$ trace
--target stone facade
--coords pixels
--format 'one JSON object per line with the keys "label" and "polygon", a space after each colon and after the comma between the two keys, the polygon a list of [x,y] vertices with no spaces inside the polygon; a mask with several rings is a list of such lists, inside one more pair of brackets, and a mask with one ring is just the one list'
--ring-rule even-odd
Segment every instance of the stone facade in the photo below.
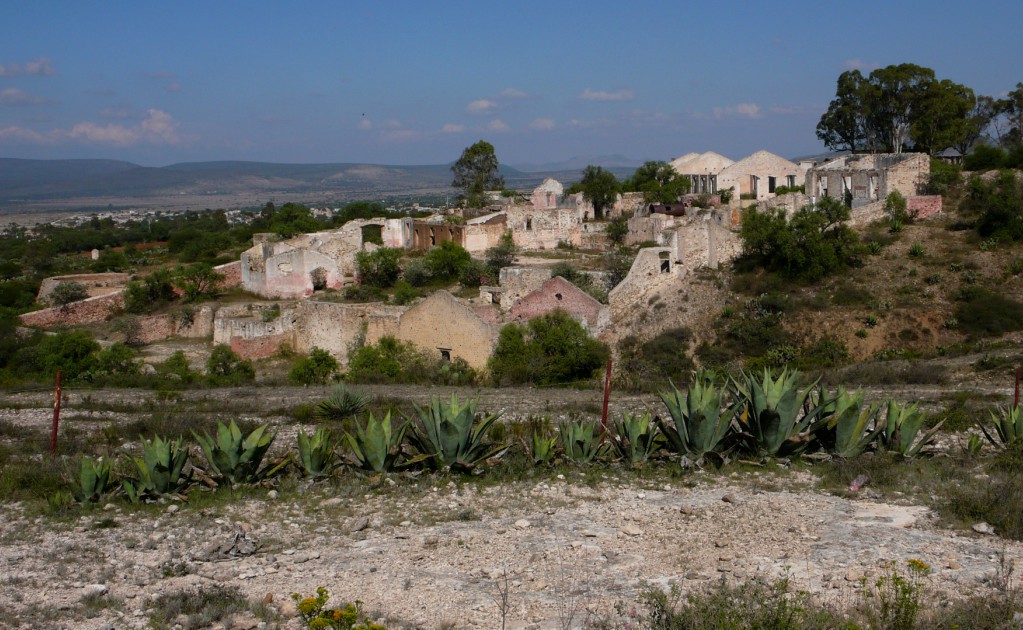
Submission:
{"label": "stone facade", "polygon": [[733,160],[712,151],[701,154],[697,153],[689,153],[669,162],[676,172],[689,178],[691,186],[690,191],[696,194],[715,193],[726,188],[721,186],[718,181],[718,175],[725,169],[734,164]]}
{"label": "stone facade", "polygon": [[782,186],[793,187],[802,182],[804,174],[797,164],[767,151],[761,150],[723,169],[717,176],[717,185],[719,190],[733,189],[735,199],[745,195],[752,199],[761,200],[774,196],[776,188]]}
{"label": "stone facade", "polygon": [[438,291],[409,309],[400,316],[396,338],[413,344],[440,357],[450,359],[462,358],[474,369],[484,369],[497,343],[499,328],[483,320],[466,305],[446,291]]}
{"label": "stone facade", "polygon": [[79,326],[104,321],[124,308],[123,290],[114,293],[88,298],[84,300],[72,303],[64,307],[49,308],[22,314],[18,317],[23,325],[44,328],[51,328],[61,326]]}
{"label": "stone facade", "polygon": [[443,220],[416,220],[413,224],[413,230],[412,247],[416,249],[428,249],[447,241],[453,241],[461,245],[465,242],[465,229],[463,225]]}
{"label": "stone facade", "polygon": [[910,216],[916,219],[925,219],[941,213],[943,208],[943,198],[939,195],[921,195],[907,198],[907,211]]}
{"label": "stone facade", "polygon": [[481,295],[486,303],[492,303],[505,310],[509,309],[525,296],[538,289],[551,279],[551,272],[549,268],[535,267],[505,267],[499,271],[499,287],[481,287]]}
{"label": "stone facade", "polygon": [[931,161],[926,154],[916,153],[880,154],[846,155],[821,163],[808,170],[805,176],[805,192],[813,202],[825,196],[843,200],[847,191],[851,193],[853,208],[884,200],[892,192],[897,191],[907,198],[916,196],[919,188],[928,178]]}
{"label": "stone facade", "polygon": [[542,183],[533,190],[530,199],[532,206],[536,209],[550,209],[557,208],[560,204],[561,199],[564,194],[564,186],[559,182],[552,178],[546,178]]}
{"label": "stone facade", "polygon": [[41,303],[47,302],[54,289],[60,284],[66,282],[76,282],[84,286],[90,298],[115,292],[123,288],[128,282],[130,278],[129,274],[123,273],[97,273],[95,274],[80,274],[50,277],[43,279],[36,300]]}
{"label": "stone facade", "polygon": [[610,314],[608,308],[580,289],[560,276],[556,276],[547,281],[538,289],[526,295],[511,308],[508,317],[509,321],[524,321],[550,313],[556,310],[563,310],[579,322],[593,335],[599,335],[609,322]]}
{"label": "stone facade", "polygon": [[492,247],[497,246],[508,229],[507,222],[507,215],[502,212],[485,215],[465,221],[463,236],[464,240],[463,247],[472,254],[480,254]]}
{"label": "stone facade", "polygon": [[582,233],[581,222],[578,218],[578,212],[573,208],[536,209],[531,206],[512,206],[506,209],[507,229],[511,230],[515,245],[520,248],[539,250],[556,248],[559,243],[567,243],[578,247],[582,242]]}

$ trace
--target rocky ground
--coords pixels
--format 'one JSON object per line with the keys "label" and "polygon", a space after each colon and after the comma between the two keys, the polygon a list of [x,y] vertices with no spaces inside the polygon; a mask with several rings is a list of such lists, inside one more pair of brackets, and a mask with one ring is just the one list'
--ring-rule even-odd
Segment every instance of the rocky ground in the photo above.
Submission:
{"label": "rocky ground", "polygon": [[[925,582],[935,601],[989,591],[1003,561],[1023,560],[1023,544],[999,538],[987,527],[956,531],[943,526],[932,512],[909,499],[885,504],[869,485],[846,498],[823,493],[811,472],[787,470],[670,475],[665,465],[646,473],[596,466],[505,483],[420,474],[364,479],[347,473],[329,482],[283,481],[277,486],[217,493],[193,492],[189,501],[133,508],[120,499],[68,517],[39,516],[38,507],[0,502],[0,626],[83,628],[189,627],[185,616],[157,622],[162,601],[215,586],[234,588],[258,610],[234,613],[218,623],[222,628],[300,627],[291,593],[313,594],[322,585],[343,601],[359,600],[392,628],[500,628],[503,615],[509,629],[573,628],[612,612],[616,602],[634,603],[645,588],[677,584],[683,591],[712,584],[719,579],[790,578],[793,585],[841,605],[855,604],[865,583],[882,574],[887,563],[920,559],[934,570]],[[69,392],[67,428],[93,431],[132,419],[154,394],[137,391]],[[593,391],[483,390],[479,407],[522,417],[530,411],[560,413],[593,405]],[[273,416],[273,409],[322,398],[318,388],[262,388],[251,418],[272,421],[282,433],[278,442],[290,444],[297,425]],[[0,401],[0,418],[22,430],[44,430],[51,420],[45,392],[7,393]],[[183,407],[242,409],[257,389],[181,392]],[[652,396],[616,397],[611,411],[653,406]],[[450,392],[404,387],[399,394],[413,400]],[[942,392],[914,385],[915,398],[933,403]],[[371,395],[382,399],[397,392],[368,388]],[[88,406],[119,407],[126,411],[87,411]]]}

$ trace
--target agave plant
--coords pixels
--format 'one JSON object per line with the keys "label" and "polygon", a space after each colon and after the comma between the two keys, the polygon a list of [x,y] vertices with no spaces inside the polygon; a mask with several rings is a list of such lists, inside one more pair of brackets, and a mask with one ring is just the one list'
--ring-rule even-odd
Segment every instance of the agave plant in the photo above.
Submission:
{"label": "agave plant", "polygon": [[534,464],[539,465],[546,465],[552,462],[557,453],[557,449],[558,437],[550,435],[544,432],[534,431],[532,435],[531,449],[531,453]]}
{"label": "agave plant", "polygon": [[877,409],[871,405],[864,405],[864,397],[862,393],[850,393],[840,386],[835,396],[825,404],[826,424],[816,433],[825,450],[844,460],[860,456],[881,434],[884,427],[876,422]]}
{"label": "agave plant", "polygon": [[362,393],[348,387],[343,383],[339,383],[329,397],[318,404],[315,410],[315,416],[321,419],[338,421],[357,416],[363,412],[367,405],[367,399]]}
{"label": "agave plant", "polygon": [[799,375],[798,371],[783,370],[776,379],[769,370],[765,368],[762,378],[750,373],[741,372],[738,378],[732,380],[733,397],[739,404],[738,420],[743,437],[750,449],[773,457],[795,455],[806,449],[822,422],[823,413],[828,405],[828,401],[810,396],[813,384],[801,393],[796,384]]}
{"label": "agave plant", "polygon": [[297,434],[297,443],[300,466],[304,475],[315,478],[328,474],[335,464],[335,443],[329,430],[320,427],[311,436],[300,430]]}
{"label": "agave plant", "polygon": [[364,428],[356,424],[355,433],[346,433],[347,440],[351,446],[358,465],[364,470],[376,472],[382,472],[394,470],[402,453],[401,448],[409,423],[404,423],[396,430],[392,430],[391,417],[389,411],[382,419],[376,419],[372,413],[369,414]]}
{"label": "agave plant", "polygon": [[566,458],[576,463],[588,463],[605,454],[609,448],[608,444],[602,442],[597,421],[589,422],[578,421],[569,423],[560,427],[560,431],[563,450]]}
{"label": "agave plant", "polygon": [[997,412],[992,411],[991,415],[995,435],[993,436],[982,423],[980,427],[988,441],[993,445],[998,447],[1011,448],[1023,446],[1023,412],[1020,407],[1000,407]]}
{"label": "agave plant", "polygon": [[414,405],[420,423],[413,425],[410,440],[415,448],[425,457],[429,465],[437,469],[449,467],[453,470],[470,471],[489,458],[502,454],[507,449],[506,445],[490,446],[483,441],[500,414],[496,414],[477,420],[476,412],[477,400],[471,400],[460,406],[456,396],[452,394],[450,404],[444,405],[439,398],[433,397],[429,406],[424,409]]}
{"label": "agave plant", "polygon": [[713,372],[695,372],[693,381],[685,395],[671,382],[672,392],[661,392],[660,396],[673,420],[673,425],[668,425],[658,416],[655,420],[670,449],[695,461],[699,461],[708,453],[722,453],[725,439],[731,431],[735,405],[722,408],[724,389],[715,385],[716,378]]}
{"label": "agave plant", "polygon": [[287,459],[275,465],[260,468],[262,461],[274,439],[274,435],[267,432],[268,425],[263,425],[256,428],[247,436],[243,436],[236,422],[232,420],[229,426],[218,421],[216,438],[206,434],[201,436],[193,432],[212,471],[218,476],[232,484],[258,481],[282,468]]}
{"label": "agave plant", "polygon": [[919,410],[916,404],[900,404],[893,400],[889,400],[887,406],[886,420],[881,435],[882,446],[886,449],[907,457],[913,457],[917,455],[933,441],[935,435],[945,421],[943,420],[917,438],[924,421],[924,416]]}
{"label": "agave plant", "polygon": [[612,443],[620,457],[633,464],[645,462],[654,451],[659,447],[663,440],[657,432],[655,423],[651,419],[650,414],[635,415],[629,414],[624,414],[621,419],[614,421],[615,434]]}
{"label": "agave plant", "polygon": [[114,490],[115,486],[111,478],[112,466],[110,460],[99,459],[83,456],[81,463],[77,486],[73,487],[72,492],[78,501],[84,503],[88,502],[93,503],[99,502],[103,496]]}
{"label": "agave plant", "polygon": [[131,459],[138,471],[139,480],[125,480],[121,483],[127,495],[133,503],[147,496],[159,496],[179,493],[185,490],[190,482],[191,474],[184,476],[184,470],[189,458],[189,452],[180,438],[173,441],[164,440],[159,435],[150,440],[142,440],[143,457]]}

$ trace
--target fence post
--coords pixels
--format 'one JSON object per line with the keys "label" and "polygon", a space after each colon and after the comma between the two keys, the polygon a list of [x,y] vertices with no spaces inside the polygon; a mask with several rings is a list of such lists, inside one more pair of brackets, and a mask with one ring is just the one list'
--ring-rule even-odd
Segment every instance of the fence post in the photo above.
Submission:
{"label": "fence post", "polygon": [[59,422],[60,408],[62,395],[61,376],[59,369],[56,374],[55,395],[53,411],[53,417],[50,440],[49,447],[50,454],[55,454],[57,445],[57,439]]}
{"label": "fence post", "polygon": [[606,365],[603,404],[601,427],[601,433],[602,441],[607,429],[608,409],[610,392],[611,390],[611,382],[612,360],[609,358]]}
{"label": "fence post", "polygon": [[1014,398],[1014,402],[1013,409],[1019,408],[1020,392],[1020,369],[1018,366],[1015,371],[1015,379]]}

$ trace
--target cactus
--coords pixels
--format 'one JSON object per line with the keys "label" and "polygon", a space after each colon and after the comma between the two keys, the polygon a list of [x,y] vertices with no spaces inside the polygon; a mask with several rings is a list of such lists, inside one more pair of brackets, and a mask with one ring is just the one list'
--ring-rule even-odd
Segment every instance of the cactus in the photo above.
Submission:
{"label": "cactus", "polygon": [[112,466],[110,460],[96,459],[86,456],[82,457],[77,486],[73,488],[74,497],[81,503],[97,503],[107,494],[113,490],[115,486],[111,479]]}
{"label": "cactus", "polygon": [[566,458],[576,463],[588,463],[608,452],[609,445],[602,442],[597,422],[579,422],[571,422],[560,427],[559,431],[561,435],[563,450]]}
{"label": "cactus", "polygon": [[886,420],[881,435],[881,443],[885,449],[907,457],[913,457],[921,453],[933,440],[935,435],[942,425],[944,420],[925,432],[917,438],[923,423],[924,417],[916,404],[899,404],[893,400],[889,400],[887,406]]}
{"label": "cactus", "polygon": [[329,397],[318,404],[314,413],[319,419],[338,421],[357,416],[364,411],[367,405],[366,397],[358,391],[349,388],[343,383],[339,383]]}
{"label": "cactus", "polygon": [[557,453],[557,437],[548,435],[539,431],[535,431],[532,435],[532,444],[531,453],[534,464],[539,465],[547,465],[553,460]]}
{"label": "cactus", "polygon": [[276,465],[260,468],[261,463],[276,436],[267,432],[268,425],[259,426],[244,437],[233,419],[228,426],[218,421],[216,438],[206,434],[201,436],[193,432],[212,471],[218,476],[232,484],[258,481],[282,468],[287,461],[286,459]]}
{"label": "cactus", "polygon": [[654,451],[659,447],[663,440],[657,432],[656,427],[649,414],[636,415],[624,414],[622,418],[614,421],[615,432],[612,444],[622,458],[633,464],[645,462]]}
{"label": "cactus", "polygon": [[[880,435],[884,428],[876,422],[877,409],[870,405],[864,406],[864,397],[862,393],[850,393],[840,386],[837,393],[826,405],[827,421],[816,435],[826,450],[843,459],[853,458],[862,454]],[[868,428],[872,421],[875,425],[872,429]]]}
{"label": "cactus", "polygon": [[355,433],[346,433],[347,440],[351,446],[358,465],[366,471],[383,472],[393,470],[396,466],[401,455],[401,448],[409,423],[403,423],[396,431],[392,431],[391,419],[389,411],[382,419],[378,420],[370,412],[364,429],[357,424],[355,428]]}
{"label": "cactus", "polygon": [[673,425],[668,425],[657,416],[655,420],[670,449],[695,461],[699,461],[708,453],[722,453],[726,437],[732,432],[732,421],[735,411],[735,405],[722,409],[723,389],[715,385],[716,377],[713,372],[702,371],[694,373],[694,379],[684,397],[681,390],[671,382],[672,391],[659,394],[673,420]]}
{"label": "cactus", "polygon": [[457,396],[453,394],[449,405],[442,404],[439,398],[433,397],[430,405],[424,409],[414,405],[419,421],[412,429],[410,440],[418,451],[425,456],[428,464],[436,469],[448,467],[454,470],[470,471],[489,458],[502,454],[508,447],[504,445],[489,447],[484,444],[484,438],[499,416],[495,414],[477,421],[475,412],[477,401],[473,400],[459,406]]}
{"label": "cactus", "polygon": [[742,436],[751,450],[758,451],[771,457],[795,455],[805,450],[826,418],[822,421],[823,413],[829,402],[810,396],[813,384],[801,393],[796,385],[799,372],[784,370],[776,379],[766,368],[761,379],[751,373],[741,373],[737,379],[732,379],[733,396],[739,404],[738,419]]}
{"label": "cactus", "polygon": [[980,427],[988,441],[996,447],[1013,448],[1023,446],[1023,412],[1020,407],[1000,407],[997,413],[992,410],[991,415],[995,435],[994,437],[982,423]]}
{"label": "cactus", "polygon": [[142,439],[143,457],[131,459],[138,471],[139,480],[123,480],[122,485],[131,502],[136,502],[144,496],[158,496],[183,492],[189,483],[191,474],[184,476],[183,472],[189,458],[189,453],[181,439],[170,441],[157,436],[150,440]]}
{"label": "cactus", "polygon": [[311,436],[300,430],[297,434],[297,442],[299,461],[302,473],[310,477],[320,477],[330,472],[334,465],[335,443],[329,430],[320,427]]}

